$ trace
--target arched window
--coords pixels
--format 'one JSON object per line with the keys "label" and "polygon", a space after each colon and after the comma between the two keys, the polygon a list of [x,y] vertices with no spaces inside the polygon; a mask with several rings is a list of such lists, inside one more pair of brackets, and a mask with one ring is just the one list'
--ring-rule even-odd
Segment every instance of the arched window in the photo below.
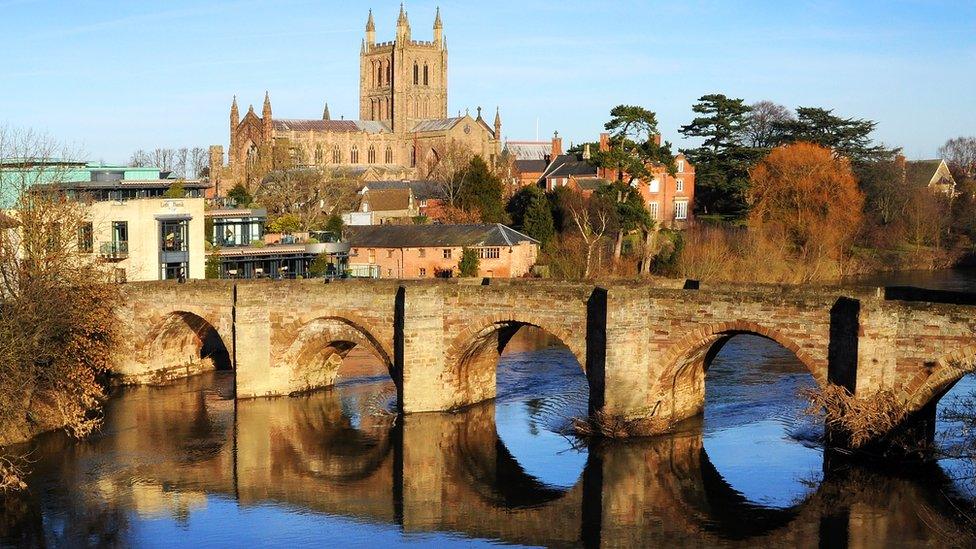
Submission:
{"label": "arched window", "polygon": [[375,120],[376,118],[376,103],[375,99],[371,99],[370,102],[370,120]]}
{"label": "arched window", "polygon": [[393,152],[391,147],[387,145],[385,153],[385,163],[390,164],[394,163],[393,162]]}
{"label": "arched window", "polygon": [[340,149],[338,145],[334,145],[332,152],[332,162],[335,164],[339,164],[341,161],[341,153]]}
{"label": "arched window", "polygon": [[370,164],[374,164],[376,161],[376,156],[375,149],[373,145],[370,145],[368,150],[367,157],[367,162]]}
{"label": "arched window", "polygon": [[390,85],[392,78],[392,70],[391,66],[389,62],[386,62],[386,85]]}
{"label": "arched window", "polygon": [[383,82],[383,68],[382,63],[375,63],[376,69],[376,79],[375,83],[376,87],[382,86]]}
{"label": "arched window", "polygon": [[359,162],[358,152],[358,148],[355,144],[351,149],[350,156],[350,163],[355,164]]}
{"label": "arched window", "polygon": [[[419,67],[417,63],[415,62],[413,69],[413,81],[414,85],[418,85],[419,83]],[[426,75],[426,70],[425,71],[425,77]],[[426,69],[426,65],[425,68]]]}
{"label": "arched window", "polygon": [[317,144],[315,151],[315,164],[318,165],[323,163],[324,159],[324,153],[323,148],[321,144]]}
{"label": "arched window", "polygon": [[429,86],[429,77],[428,79],[429,74],[428,65],[425,63],[423,70],[423,85],[427,86],[428,84]]}
{"label": "arched window", "polygon": [[415,146],[411,150],[411,167],[416,167],[417,159],[417,151]]}

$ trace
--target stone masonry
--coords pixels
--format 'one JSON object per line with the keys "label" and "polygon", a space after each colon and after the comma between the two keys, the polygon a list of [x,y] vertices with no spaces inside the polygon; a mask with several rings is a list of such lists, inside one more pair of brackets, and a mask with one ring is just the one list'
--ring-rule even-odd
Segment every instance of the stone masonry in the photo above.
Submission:
{"label": "stone masonry", "polygon": [[936,400],[976,362],[976,300],[973,295],[877,288],[752,285],[701,285],[679,281],[597,285],[546,281],[461,279],[428,281],[344,281],[324,284],[320,281],[193,281],[186,283],[142,283],[126,285],[127,302],[120,312],[130,333],[116,371],[126,382],[139,383],[194,374],[209,367],[201,357],[206,334],[215,329],[236,368],[237,398],[285,395],[334,384],[343,356],[356,345],[367,349],[386,365],[398,389],[398,404],[405,413],[453,410],[494,398],[497,359],[514,332],[524,324],[539,327],[560,339],[572,352],[590,384],[590,410],[628,418],[659,418],[667,425],[701,413],[704,402],[704,379],[711,360],[733,335],[753,334],[772,339],[795,354],[820,384],[833,383],[849,387],[859,398],[870,398],[881,390],[893,391],[909,416]]}

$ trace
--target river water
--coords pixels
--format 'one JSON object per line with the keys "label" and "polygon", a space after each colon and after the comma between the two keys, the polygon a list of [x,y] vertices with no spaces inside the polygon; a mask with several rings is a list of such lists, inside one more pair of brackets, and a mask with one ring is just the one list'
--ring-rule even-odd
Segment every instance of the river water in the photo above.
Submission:
{"label": "river water", "polygon": [[[537,546],[704,546],[844,547],[972,545],[966,518],[974,500],[969,461],[947,459],[933,465],[887,471],[850,466],[825,470],[821,426],[803,413],[806,404],[796,391],[815,382],[791,352],[766,339],[745,335],[733,337],[714,360],[706,376],[706,403],[703,417],[686,422],[672,435],[627,442],[588,444],[568,434],[571,419],[586,413],[587,383],[574,356],[551,336],[524,328],[508,344],[499,363],[496,400],[453,414],[422,414],[400,418],[389,412],[396,391],[387,377],[370,369],[370,358],[354,351],[340,386],[295,397],[233,401],[233,372],[208,374],[163,387],[119,389],[107,405],[102,432],[84,441],[72,441],[60,433],[48,434],[16,449],[30,458],[29,493],[0,499],[0,544],[7,546],[144,546],[148,547],[331,546],[340,547],[498,545]],[[903,273],[865,282],[976,291],[976,277],[971,271]],[[943,400],[943,412],[971,393],[976,383],[965,377]],[[963,424],[941,418],[937,438],[947,445],[957,442]]]}

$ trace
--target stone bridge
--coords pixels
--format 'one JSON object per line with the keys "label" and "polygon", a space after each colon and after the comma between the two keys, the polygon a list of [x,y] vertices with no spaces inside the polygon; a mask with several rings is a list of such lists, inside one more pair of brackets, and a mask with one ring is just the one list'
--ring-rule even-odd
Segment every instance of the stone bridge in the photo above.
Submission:
{"label": "stone bridge", "polygon": [[127,330],[127,346],[116,368],[124,383],[142,383],[184,377],[215,366],[200,357],[227,355],[223,365],[235,368],[237,398],[293,394],[334,384],[344,356],[356,345],[365,348],[386,365],[397,387],[399,408],[406,413],[454,410],[494,398],[497,359],[510,338],[523,325],[537,326],[560,339],[573,353],[590,382],[590,409],[627,418],[657,418],[667,425],[698,414],[704,405],[704,376],[712,359],[732,336],[751,333],[774,340],[794,353],[820,384],[833,383],[849,387],[859,398],[870,398],[883,390],[893,392],[907,414],[934,414],[934,404],[976,361],[976,295],[902,288],[748,285],[700,285],[692,281],[592,284],[513,280],[456,280],[452,281],[344,281],[324,284],[320,281],[193,281],[186,283],[137,283],[125,285],[126,301],[120,312]]}

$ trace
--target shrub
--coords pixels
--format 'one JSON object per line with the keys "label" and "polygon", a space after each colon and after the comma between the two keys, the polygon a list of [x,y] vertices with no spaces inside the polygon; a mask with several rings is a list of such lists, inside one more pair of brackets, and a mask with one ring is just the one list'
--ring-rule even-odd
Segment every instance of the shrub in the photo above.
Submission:
{"label": "shrub", "polygon": [[480,261],[476,250],[468,248],[464,248],[462,252],[462,256],[459,262],[458,268],[462,277],[476,277],[479,273]]}

